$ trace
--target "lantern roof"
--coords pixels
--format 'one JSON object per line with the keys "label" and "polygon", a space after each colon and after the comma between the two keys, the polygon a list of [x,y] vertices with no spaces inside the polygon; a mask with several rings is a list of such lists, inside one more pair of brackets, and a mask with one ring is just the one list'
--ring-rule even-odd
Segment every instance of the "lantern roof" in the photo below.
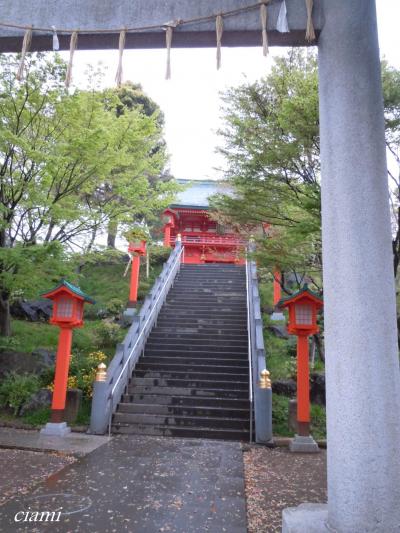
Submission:
{"label": "lantern roof", "polygon": [[80,287],[74,285],[66,280],[62,279],[60,283],[54,288],[47,292],[42,294],[42,297],[52,299],[56,296],[61,292],[68,292],[82,300],[88,303],[94,304],[96,300],[94,300],[81,290]]}
{"label": "lantern roof", "polygon": [[323,300],[318,294],[314,292],[309,289],[307,284],[304,284],[303,288],[297,292],[290,296],[285,298],[281,298],[278,302],[276,306],[279,307],[287,307],[288,305],[304,299],[311,301],[316,304],[317,308],[323,307]]}

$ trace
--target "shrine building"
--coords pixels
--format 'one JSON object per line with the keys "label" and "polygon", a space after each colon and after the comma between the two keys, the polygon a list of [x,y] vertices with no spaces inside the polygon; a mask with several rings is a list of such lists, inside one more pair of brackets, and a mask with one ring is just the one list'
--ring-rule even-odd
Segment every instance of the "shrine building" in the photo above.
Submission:
{"label": "shrine building", "polygon": [[221,182],[208,180],[203,181],[178,180],[179,184],[186,185],[186,189],[178,194],[176,203],[170,205],[163,213],[164,227],[164,245],[174,247],[177,235],[181,235],[182,243],[185,247],[184,263],[191,264],[218,263],[227,263],[244,264],[244,249],[246,242],[243,238],[228,227],[223,227],[209,217],[209,197],[217,193],[227,192],[226,186]]}

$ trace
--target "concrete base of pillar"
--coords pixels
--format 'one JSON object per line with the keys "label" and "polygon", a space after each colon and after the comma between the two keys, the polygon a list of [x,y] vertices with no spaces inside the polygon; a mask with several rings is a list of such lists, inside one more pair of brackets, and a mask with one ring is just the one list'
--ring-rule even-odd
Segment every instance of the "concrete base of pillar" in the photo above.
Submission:
{"label": "concrete base of pillar", "polygon": [[281,312],[273,312],[273,314],[269,316],[272,321],[284,321],[285,319],[285,317],[283,313]]}
{"label": "concrete base of pillar", "polygon": [[53,436],[59,437],[63,437],[67,435],[71,432],[71,428],[67,426],[67,422],[54,423],[48,422],[45,427],[40,430],[40,434],[44,436],[55,437]]}
{"label": "concrete base of pillar", "polygon": [[296,434],[294,439],[290,442],[289,447],[289,451],[296,453],[317,453],[320,451],[318,445],[312,436],[302,436]]}
{"label": "concrete base of pillar", "polygon": [[128,326],[132,324],[137,314],[137,310],[136,309],[132,307],[127,307],[123,313],[122,320],[122,321],[124,325]]}
{"label": "concrete base of pillar", "polygon": [[328,511],[328,504],[316,504],[304,503],[296,507],[292,507],[284,509],[282,515],[282,533],[323,533],[332,531],[327,527]]}

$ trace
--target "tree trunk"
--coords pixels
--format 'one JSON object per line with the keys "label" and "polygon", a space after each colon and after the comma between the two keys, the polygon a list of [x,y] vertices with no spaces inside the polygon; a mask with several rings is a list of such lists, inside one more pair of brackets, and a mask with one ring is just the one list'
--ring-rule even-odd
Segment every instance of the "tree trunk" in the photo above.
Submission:
{"label": "tree trunk", "polygon": [[111,220],[110,222],[109,220],[107,231],[108,231],[107,240],[107,247],[110,248],[114,248],[115,250],[115,244],[118,226],[117,222],[113,220]]}
{"label": "tree trunk", "polygon": [[0,336],[7,337],[11,337],[11,320],[10,307],[9,294],[2,292],[0,295]]}
{"label": "tree trunk", "polygon": [[315,344],[316,347],[321,360],[321,361],[325,363],[325,355],[323,342],[320,333],[318,333],[313,336]]}

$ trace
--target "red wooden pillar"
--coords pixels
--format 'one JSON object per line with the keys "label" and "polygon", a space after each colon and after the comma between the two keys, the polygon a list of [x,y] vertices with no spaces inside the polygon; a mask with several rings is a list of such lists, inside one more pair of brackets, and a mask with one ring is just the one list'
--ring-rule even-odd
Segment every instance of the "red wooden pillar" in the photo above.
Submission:
{"label": "red wooden pillar", "polygon": [[137,302],[138,289],[139,283],[140,259],[140,255],[134,255],[132,258],[132,265],[131,272],[130,287],[129,300],[129,304],[134,306]]}
{"label": "red wooden pillar", "polygon": [[60,330],[59,340],[56,358],[56,365],[52,403],[51,422],[58,423],[63,421],[63,415],[65,407],[67,386],[72,340],[72,328],[68,327],[61,327]]}
{"label": "red wooden pillar", "polygon": [[163,243],[165,247],[170,247],[171,245],[171,226],[170,224],[166,224],[164,227],[164,243]]}
{"label": "red wooden pillar", "polygon": [[273,274],[274,278],[273,285],[273,305],[276,306],[277,304],[281,299],[281,277],[282,279],[281,273],[279,270],[275,270]]}
{"label": "red wooden pillar", "polygon": [[310,414],[310,397],[309,374],[309,350],[308,335],[303,335],[299,334],[297,340],[297,418],[299,435],[304,436],[309,436]]}

